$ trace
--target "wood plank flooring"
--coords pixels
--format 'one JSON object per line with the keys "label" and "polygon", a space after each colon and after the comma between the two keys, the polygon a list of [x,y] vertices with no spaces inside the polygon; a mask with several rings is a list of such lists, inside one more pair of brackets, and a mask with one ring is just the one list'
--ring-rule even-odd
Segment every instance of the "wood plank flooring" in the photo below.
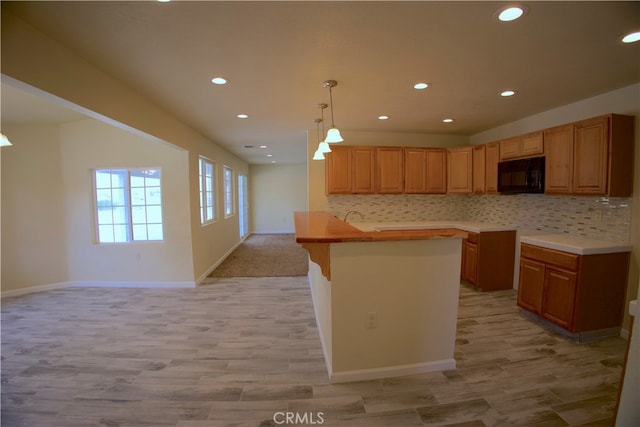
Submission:
{"label": "wood plank flooring", "polygon": [[[196,289],[137,289],[69,288],[2,300],[2,426],[166,426],[189,427],[305,425],[344,426],[611,426],[625,344],[622,338],[610,338],[596,343],[577,344],[551,333],[522,316],[516,307],[514,291],[481,293],[464,285],[461,291],[456,350],[457,370],[373,381],[331,385],[328,381],[306,277],[214,279]],[[287,423],[287,412],[298,417],[297,424]]]}

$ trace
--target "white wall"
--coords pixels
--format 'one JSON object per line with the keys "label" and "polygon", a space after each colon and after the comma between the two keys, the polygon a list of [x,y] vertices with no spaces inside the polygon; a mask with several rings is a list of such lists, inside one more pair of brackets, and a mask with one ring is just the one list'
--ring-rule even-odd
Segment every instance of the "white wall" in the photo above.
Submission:
{"label": "white wall", "polygon": [[251,224],[252,233],[291,233],[295,231],[293,216],[294,211],[307,211],[307,164],[288,164],[286,165],[251,165],[249,181],[250,188]]}

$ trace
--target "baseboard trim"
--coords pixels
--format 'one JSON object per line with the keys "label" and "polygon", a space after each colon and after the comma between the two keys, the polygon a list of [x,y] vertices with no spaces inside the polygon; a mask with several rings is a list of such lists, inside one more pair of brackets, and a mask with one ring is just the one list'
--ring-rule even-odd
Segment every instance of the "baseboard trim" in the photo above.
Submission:
{"label": "baseboard trim", "polygon": [[195,282],[196,286],[198,286],[228,257],[253,233],[249,233],[231,248],[217,261],[198,278]]}
{"label": "baseboard trim", "polygon": [[0,298],[5,298],[21,296],[29,294],[67,288],[74,287],[93,287],[116,288],[196,288],[195,282],[116,282],[94,281],[73,281],[26,287],[19,289],[4,291],[0,292]]}
{"label": "baseboard trim", "polygon": [[196,286],[195,282],[130,282],[84,281],[77,281],[73,282],[70,282],[69,287],[93,287],[116,288],[195,288]]}
{"label": "baseboard trim", "polygon": [[330,375],[331,383],[340,383],[398,377],[403,376],[420,374],[448,370],[452,370],[456,368],[456,363],[455,359],[444,359],[439,360],[415,364],[392,366],[388,367],[348,371],[333,373]]}
{"label": "baseboard trim", "polygon": [[5,298],[21,296],[29,294],[59,289],[65,288],[70,286],[70,282],[62,282],[58,283],[48,284],[43,285],[31,286],[14,290],[0,291],[0,298]]}

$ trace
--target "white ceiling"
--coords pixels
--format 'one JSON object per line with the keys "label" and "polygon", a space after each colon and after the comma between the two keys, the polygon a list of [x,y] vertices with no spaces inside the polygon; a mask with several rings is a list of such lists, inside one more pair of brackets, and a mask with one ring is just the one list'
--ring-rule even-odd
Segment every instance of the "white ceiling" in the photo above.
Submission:
{"label": "white ceiling", "polygon": [[[316,104],[330,100],[328,90],[322,87],[323,80],[336,79],[339,85],[333,90],[336,125],[343,131],[411,132],[470,135],[517,119],[640,81],[640,43],[625,46],[619,39],[628,32],[640,29],[640,2],[525,2],[529,12],[521,19],[508,23],[497,22],[495,14],[504,2],[251,2],[179,1],[167,2],[2,2],[2,10],[17,15],[210,138],[251,163],[269,163],[268,151],[279,164],[306,161],[306,130],[316,128],[313,119],[320,116]],[[18,120],[16,112],[25,107],[3,88],[2,99],[3,121]],[[231,82],[223,88],[209,83],[212,76],[226,76]],[[515,97],[503,98],[498,95],[504,88],[518,91]],[[432,85],[421,92],[411,87],[420,80]],[[269,145],[268,150],[246,149],[244,145]],[[249,120],[236,119],[237,113],[249,114]],[[379,114],[388,114],[391,120],[377,121]],[[442,124],[444,117],[454,117],[454,123]]]}

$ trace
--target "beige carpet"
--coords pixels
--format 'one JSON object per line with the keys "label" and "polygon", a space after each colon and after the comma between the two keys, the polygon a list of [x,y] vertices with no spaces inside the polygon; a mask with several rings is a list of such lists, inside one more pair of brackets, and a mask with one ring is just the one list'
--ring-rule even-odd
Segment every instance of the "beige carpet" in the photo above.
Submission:
{"label": "beige carpet", "polygon": [[300,245],[296,243],[294,234],[258,234],[249,236],[229,257],[211,273],[209,277],[283,277],[306,276],[308,271],[308,253]]}

